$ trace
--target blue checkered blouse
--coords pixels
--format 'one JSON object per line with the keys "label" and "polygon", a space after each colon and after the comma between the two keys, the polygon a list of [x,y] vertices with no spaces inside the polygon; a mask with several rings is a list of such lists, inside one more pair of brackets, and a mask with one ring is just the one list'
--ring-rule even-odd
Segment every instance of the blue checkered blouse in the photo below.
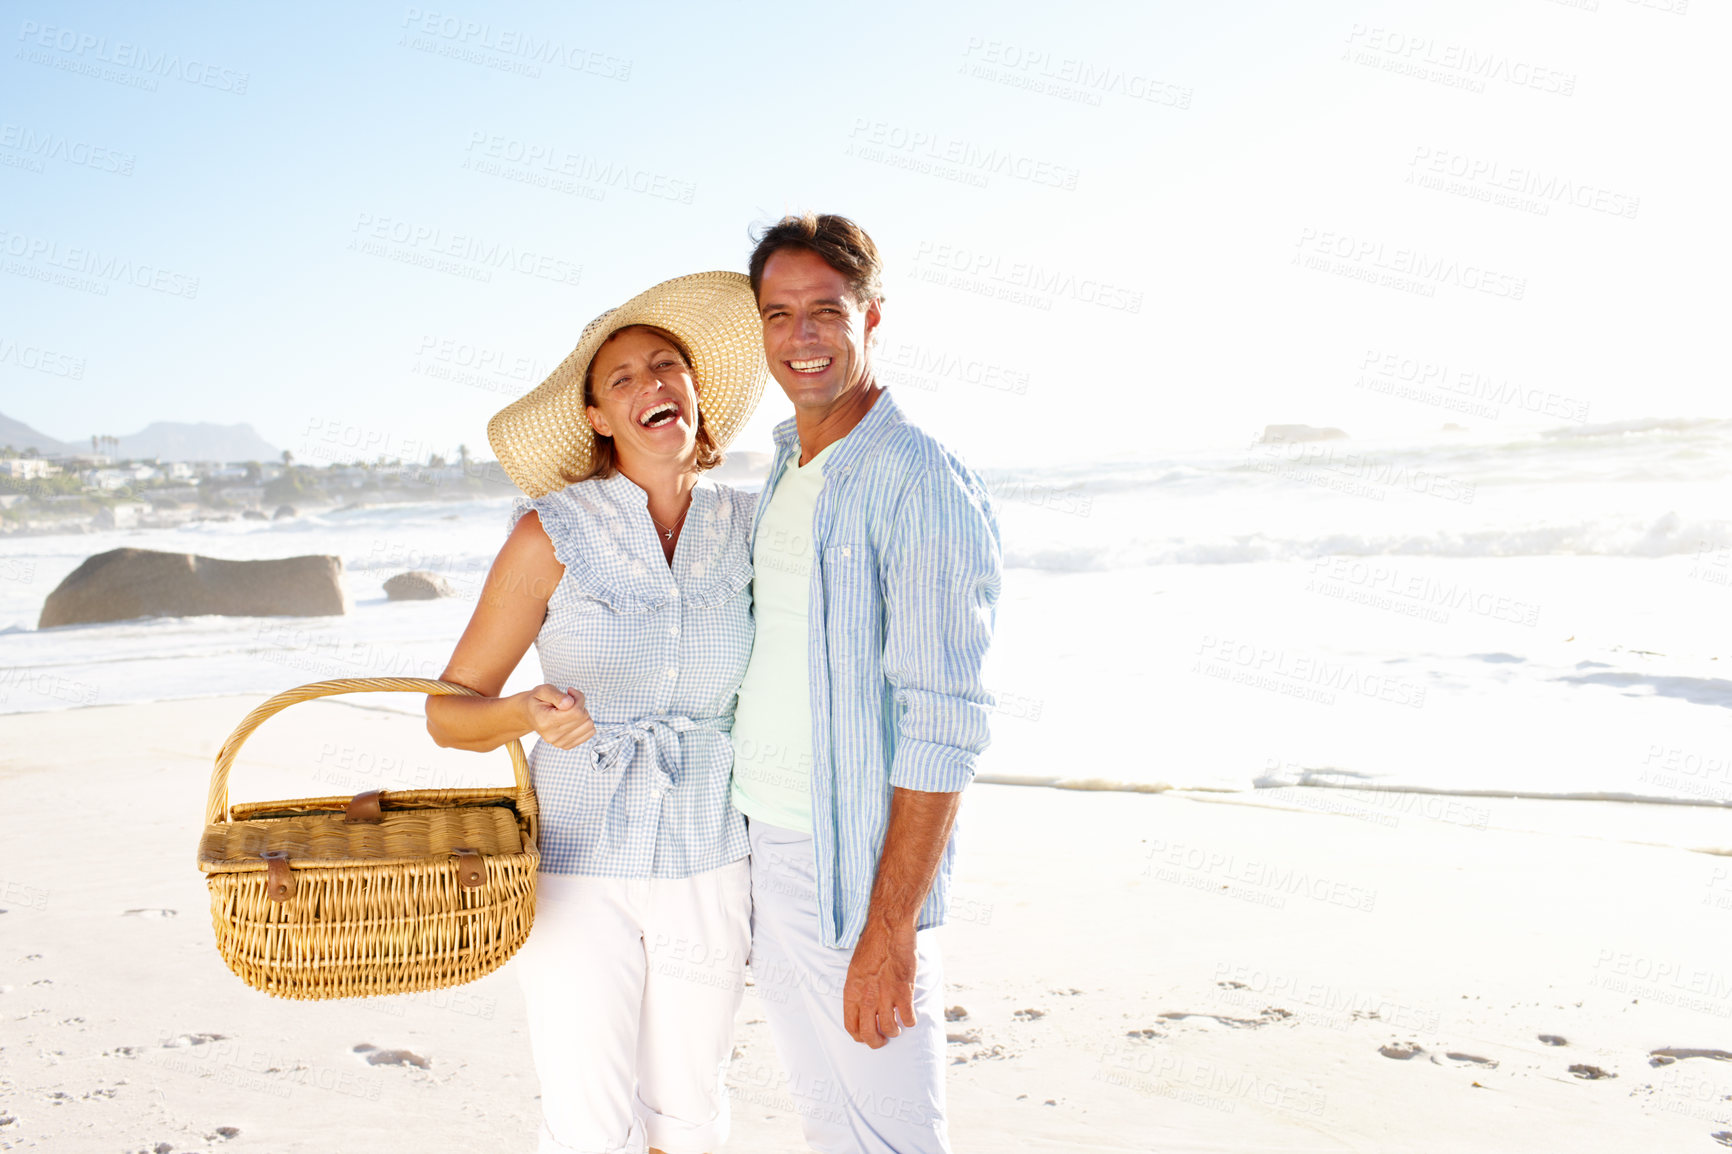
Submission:
{"label": "blue checkered blouse", "polygon": [[537,740],[529,759],[541,815],[541,870],[554,873],[631,878],[682,878],[719,867],[748,854],[744,820],[728,799],[733,754],[730,737],[737,692],[751,652],[753,636],[749,539],[756,495],[706,481],[695,488],[671,569],[661,550],[643,490],[622,474],[581,482],[537,499],[517,498],[509,525],[534,508],[566,572],[553,593],[536,644],[545,683],[582,690],[597,731],[592,739],[568,751]]}

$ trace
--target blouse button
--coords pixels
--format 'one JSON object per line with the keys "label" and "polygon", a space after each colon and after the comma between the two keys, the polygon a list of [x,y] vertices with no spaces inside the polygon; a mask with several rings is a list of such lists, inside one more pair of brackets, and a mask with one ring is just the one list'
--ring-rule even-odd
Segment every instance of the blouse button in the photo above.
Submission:
{"label": "blouse button", "polygon": [[666,672],[667,677],[671,679],[677,677],[678,672],[677,667],[669,667]]}

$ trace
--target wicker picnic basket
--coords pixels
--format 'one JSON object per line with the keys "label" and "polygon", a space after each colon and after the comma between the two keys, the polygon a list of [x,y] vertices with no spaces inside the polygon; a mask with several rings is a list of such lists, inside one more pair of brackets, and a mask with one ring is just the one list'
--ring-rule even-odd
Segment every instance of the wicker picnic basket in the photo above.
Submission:
{"label": "wicker picnic basket", "polygon": [[354,796],[228,805],[229,770],[245,739],[269,717],[295,703],[338,694],[387,691],[476,696],[467,686],[427,679],[366,678],[322,681],[280,693],[250,712],[224,743],[216,758],[197,861],[207,877],[217,945],[228,966],[249,985],[278,997],[324,999],[421,991],[469,982],[501,966],[527,938],[534,915],[537,850],[537,806],[520,742],[509,742],[516,787],[364,792]]}

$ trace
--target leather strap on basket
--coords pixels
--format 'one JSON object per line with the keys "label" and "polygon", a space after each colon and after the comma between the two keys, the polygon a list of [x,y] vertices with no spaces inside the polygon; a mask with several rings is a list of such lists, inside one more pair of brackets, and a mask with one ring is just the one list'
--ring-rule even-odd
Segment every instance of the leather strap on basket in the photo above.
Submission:
{"label": "leather strap on basket", "polygon": [[[420,678],[352,678],[316,682],[285,691],[267,700],[248,714],[225,741],[216,758],[207,801],[206,825],[230,821],[228,779],[230,769],[244,742],[265,720],[291,705],[321,697],[363,692],[416,692],[434,696],[483,696],[474,690],[460,684]],[[519,741],[514,739],[506,745],[513,765],[518,813],[535,826],[538,814],[526,759]]]}
{"label": "leather strap on basket", "polygon": [[296,878],[290,866],[287,851],[279,850],[263,851],[260,855],[266,862],[266,895],[269,900],[275,902],[283,902],[294,896],[296,889]]}
{"label": "leather strap on basket", "polygon": [[486,883],[486,871],[483,856],[473,848],[459,847],[452,851],[458,868],[459,884],[465,888],[480,888]]}
{"label": "leather strap on basket", "polygon": [[383,820],[381,804],[383,790],[370,790],[356,794],[346,806],[344,821],[349,824],[379,824]]}

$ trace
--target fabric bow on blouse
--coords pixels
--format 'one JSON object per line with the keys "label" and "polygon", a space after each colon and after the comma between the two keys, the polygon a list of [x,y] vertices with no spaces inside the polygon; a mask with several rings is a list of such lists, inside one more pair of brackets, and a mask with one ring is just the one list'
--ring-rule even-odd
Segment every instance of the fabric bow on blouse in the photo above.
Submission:
{"label": "fabric bow on blouse", "polygon": [[537,741],[529,758],[541,813],[541,869],[546,872],[632,878],[692,876],[744,857],[748,849],[743,819],[728,800],[734,698],[752,649],[751,570],[747,537],[756,495],[707,482],[696,486],[672,564],[668,565],[642,489],[622,474],[581,482],[534,500],[519,498],[511,512],[511,525],[533,509],[566,571],[551,595],[536,647],[546,683],[580,689],[597,730],[593,738],[569,751]]}

